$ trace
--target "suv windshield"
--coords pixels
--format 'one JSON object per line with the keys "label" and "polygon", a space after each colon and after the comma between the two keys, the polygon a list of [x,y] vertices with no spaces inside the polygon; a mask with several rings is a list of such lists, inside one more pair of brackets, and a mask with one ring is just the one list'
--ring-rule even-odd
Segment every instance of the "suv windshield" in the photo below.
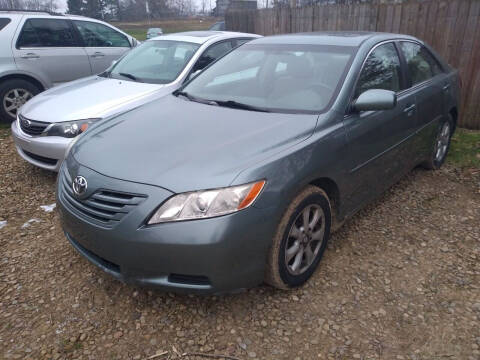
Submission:
{"label": "suv windshield", "polygon": [[150,83],[162,84],[169,83],[175,80],[200,46],[194,43],[165,40],[154,40],[148,41],[133,49],[116,64],[113,67],[107,75],[114,78]]}
{"label": "suv windshield", "polygon": [[190,99],[195,99],[214,104],[254,110],[285,112],[322,112],[327,108],[342,84],[356,48],[339,46],[264,44],[246,44],[223,57],[212,66],[208,68],[185,87],[180,94],[188,94]]}

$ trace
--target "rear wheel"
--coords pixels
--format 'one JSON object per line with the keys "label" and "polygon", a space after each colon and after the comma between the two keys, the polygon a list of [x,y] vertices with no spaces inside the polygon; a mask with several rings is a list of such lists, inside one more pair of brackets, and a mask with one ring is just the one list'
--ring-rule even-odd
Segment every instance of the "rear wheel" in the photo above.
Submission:
{"label": "rear wheel", "polygon": [[29,81],[22,79],[12,79],[2,82],[0,85],[0,122],[9,123],[15,120],[19,109],[26,102],[41,91],[39,88]]}
{"label": "rear wheel", "polygon": [[439,127],[437,133],[435,141],[430,158],[424,165],[427,169],[437,170],[442,166],[445,161],[448,154],[449,149],[453,132],[453,118],[449,115],[448,119],[442,122]]}
{"label": "rear wheel", "polygon": [[330,233],[331,221],[331,211],[329,199],[324,191],[314,186],[309,186],[300,193],[293,201],[286,211],[278,227],[269,252],[265,277],[265,282],[277,288],[286,289],[304,284],[311,276],[315,270],[325,250]]}

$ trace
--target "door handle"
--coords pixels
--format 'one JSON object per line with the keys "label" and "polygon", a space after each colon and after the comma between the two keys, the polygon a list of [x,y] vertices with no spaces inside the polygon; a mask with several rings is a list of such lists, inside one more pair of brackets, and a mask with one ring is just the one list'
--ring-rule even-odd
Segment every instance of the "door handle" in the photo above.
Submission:
{"label": "door handle", "polygon": [[105,55],[104,53],[100,52],[96,52],[92,54],[91,57],[95,58],[100,57],[104,57]]}
{"label": "door handle", "polygon": [[447,84],[445,85],[444,85],[443,89],[444,91],[448,91],[451,87],[451,84]]}
{"label": "door handle", "polygon": [[40,56],[34,53],[29,53],[22,55],[21,58],[26,59],[36,59],[40,58]]}
{"label": "door handle", "polygon": [[405,109],[404,108],[403,112],[408,114],[408,116],[411,116],[415,110],[416,109],[416,105],[414,104],[410,105],[407,105]]}

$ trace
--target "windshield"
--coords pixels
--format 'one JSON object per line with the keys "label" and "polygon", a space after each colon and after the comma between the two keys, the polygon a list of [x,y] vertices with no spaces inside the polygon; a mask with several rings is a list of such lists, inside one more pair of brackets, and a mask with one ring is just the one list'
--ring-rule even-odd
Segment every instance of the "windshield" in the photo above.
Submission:
{"label": "windshield", "polygon": [[352,56],[356,48],[340,46],[247,44],[228,54],[198,76],[184,88],[180,94],[189,95],[189,99],[197,99],[219,105],[241,107],[266,111],[291,112],[322,112],[327,108],[339,89],[348,70]]}
{"label": "windshield", "polygon": [[150,83],[161,84],[169,83],[175,80],[198,49],[200,45],[194,43],[165,40],[154,40],[148,41],[133,49],[122,58],[114,66],[107,75],[114,78]]}

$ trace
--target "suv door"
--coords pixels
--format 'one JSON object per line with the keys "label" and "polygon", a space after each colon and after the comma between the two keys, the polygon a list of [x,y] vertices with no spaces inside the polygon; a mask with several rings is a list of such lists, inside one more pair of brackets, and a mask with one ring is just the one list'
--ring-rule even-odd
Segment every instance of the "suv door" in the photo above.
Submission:
{"label": "suv door", "polygon": [[425,154],[429,154],[432,148],[432,139],[435,139],[438,124],[438,120],[442,118],[444,111],[445,96],[451,90],[446,76],[438,62],[426,47],[418,43],[410,41],[402,41],[400,45],[401,52],[404,58],[408,72],[409,92],[416,97],[416,101],[418,109],[417,123],[416,126],[418,131],[417,142],[417,147],[418,151],[413,155],[419,160],[425,158]]}
{"label": "suv door", "polygon": [[345,117],[344,124],[347,131],[349,156],[352,161],[348,170],[351,177],[351,188],[348,192],[348,207],[356,209],[389,186],[408,168],[409,158],[409,148],[406,140],[415,133],[415,97],[403,92],[405,79],[398,53],[394,41],[379,45],[373,49],[366,59],[359,76],[353,97],[352,105],[361,93],[371,89],[382,89],[397,92],[397,106],[391,110],[357,112],[350,109]]}
{"label": "suv door", "polygon": [[94,22],[79,20],[72,20],[81,37],[86,51],[89,57],[93,73],[97,74],[102,72],[108,68],[114,60],[116,60],[128,50],[132,47],[128,39],[125,35],[106,25]]}
{"label": "suv door", "polygon": [[42,77],[52,85],[54,85],[91,75],[91,68],[86,53],[81,45],[70,20],[66,19],[44,18],[26,18],[14,44],[13,52],[16,64],[20,69],[37,74]]}

